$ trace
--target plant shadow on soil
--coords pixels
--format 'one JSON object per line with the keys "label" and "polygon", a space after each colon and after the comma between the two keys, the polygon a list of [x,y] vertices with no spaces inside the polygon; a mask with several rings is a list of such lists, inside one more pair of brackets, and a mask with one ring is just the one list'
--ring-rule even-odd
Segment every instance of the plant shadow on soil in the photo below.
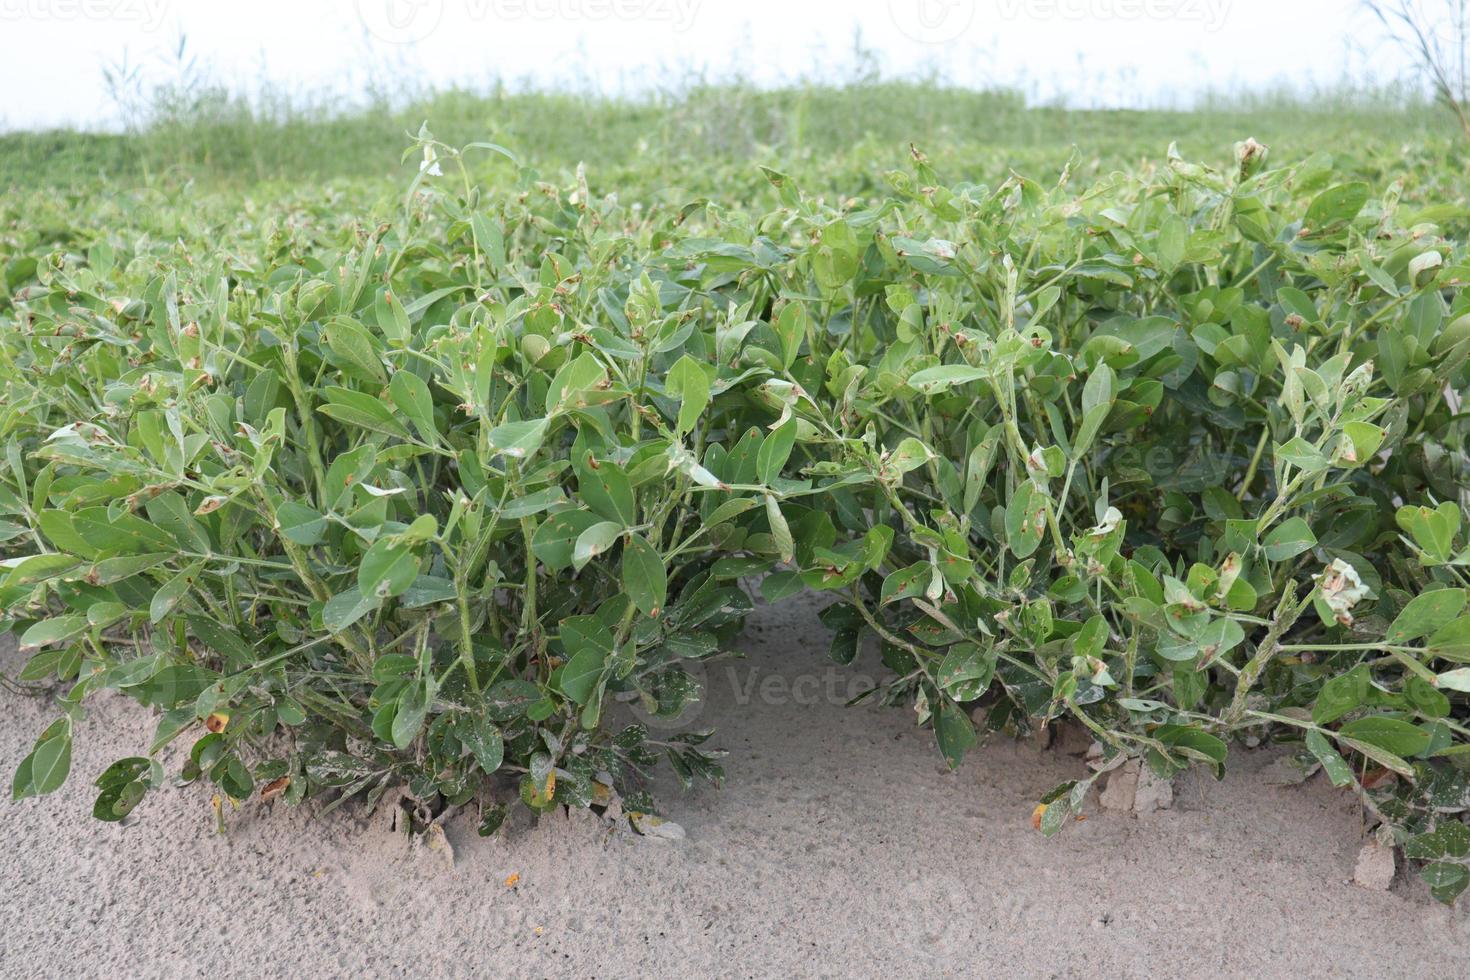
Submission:
{"label": "plant shadow on soil", "polygon": [[[479,839],[471,812],[450,818],[444,829],[454,853],[407,845],[385,818],[345,809],[324,817],[251,801],[229,815],[227,834],[217,835],[206,788],[158,791],[124,826],[93,821],[90,782],[114,757],[143,750],[154,725],[148,712],[120,698],[100,699],[80,729],[72,776],[61,792],[39,800],[0,804],[7,845],[0,854],[1,975],[115,971],[128,975],[299,975],[332,972],[580,976],[970,975],[995,970],[1027,976],[1364,976],[1463,977],[1470,973],[1470,914],[1432,904],[1424,887],[1401,869],[1392,892],[1369,892],[1349,884],[1362,828],[1357,806],[1318,776],[1299,787],[1276,787],[1260,778],[1275,753],[1234,750],[1224,782],[1196,772],[1181,778],[1173,810],[1137,817],[1097,809],[1049,841],[1032,829],[1029,814],[1039,794],[1083,771],[1077,758],[994,737],[954,773],[945,770],[932,739],[906,709],[842,705],[880,669],[869,654],[849,669],[830,663],[816,595],[758,608],[742,636],[742,658],[714,661],[693,726],[717,729],[710,745],[727,750],[724,785],[683,792],[665,767],[653,787],[687,839],[659,840],[613,831],[590,814],[514,817],[497,838]],[[10,773],[54,711],[45,700],[1,692],[0,767]],[[0,668],[12,677],[22,658],[6,643]]]}

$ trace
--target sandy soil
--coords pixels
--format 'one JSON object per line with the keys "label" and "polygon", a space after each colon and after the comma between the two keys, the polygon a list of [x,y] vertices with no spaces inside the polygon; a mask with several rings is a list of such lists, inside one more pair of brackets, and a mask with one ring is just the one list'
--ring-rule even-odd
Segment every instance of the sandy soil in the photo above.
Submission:
{"label": "sandy soil", "polygon": [[[5,845],[0,855],[0,975],[168,976],[478,975],[527,977],[732,976],[1306,977],[1333,976],[1463,978],[1470,974],[1470,913],[1439,908],[1402,871],[1391,893],[1369,892],[1349,884],[1360,833],[1356,809],[1318,777],[1302,787],[1274,788],[1259,778],[1265,755],[1238,752],[1224,782],[1190,778],[1179,787],[1174,809],[1142,818],[1095,810],[1050,842],[1030,828],[1035,797],[1082,768],[1074,757],[997,740],[978,750],[957,775],[943,771],[931,738],[905,710],[841,707],[859,671],[832,667],[811,601],[794,600],[757,613],[746,633],[746,659],[709,668],[710,697],[699,721],[719,728],[715,743],[730,750],[725,787],[682,794],[665,773],[661,794],[688,839],[663,841],[610,832],[591,816],[516,819],[498,839],[479,840],[466,816],[447,825],[456,857],[407,847],[378,820],[247,805],[218,837],[204,791],[197,787],[157,792],[124,827],[92,821],[88,781],[113,758],[143,749],[153,725],[146,712],[121,699],[99,702],[81,739],[71,781],[58,795],[22,804],[0,803]],[[42,702],[0,692],[0,770],[9,775],[50,713]],[[12,673],[19,659],[7,648],[0,668]]]}

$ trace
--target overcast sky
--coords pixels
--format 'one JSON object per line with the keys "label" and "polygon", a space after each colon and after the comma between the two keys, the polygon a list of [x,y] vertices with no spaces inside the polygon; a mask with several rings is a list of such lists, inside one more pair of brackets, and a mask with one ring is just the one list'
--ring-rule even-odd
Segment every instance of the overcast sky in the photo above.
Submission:
{"label": "overcast sky", "polygon": [[798,77],[835,78],[850,64],[855,30],[887,74],[905,74],[932,68],[959,85],[1014,84],[1042,98],[1062,97],[1077,105],[1157,105],[1208,88],[1336,81],[1342,77],[1395,76],[1405,64],[1396,53],[1375,42],[1376,34],[1355,0],[662,0],[248,0],[0,0],[0,125],[17,129],[61,125],[106,126],[113,117],[101,69],[126,57],[154,79],[169,77],[167,55],[183,32],[189,50],[230,86],[250,92],[263,77],[298,94],[331,92],[350,98],[372,78],[480,85],[497,77],[516,82],[592,84],[604,91],[634,91],[701,71],[717,78],[736,72],[765,84]]}

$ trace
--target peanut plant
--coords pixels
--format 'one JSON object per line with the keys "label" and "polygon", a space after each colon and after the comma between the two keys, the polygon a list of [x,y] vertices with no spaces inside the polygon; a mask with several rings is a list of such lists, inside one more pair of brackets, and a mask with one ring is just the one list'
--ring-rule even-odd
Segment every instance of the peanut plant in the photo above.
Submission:
{"label": "peanut plant", "polygon": [[1194,764],[1222,774],[1233,742],[1283,742],[1363,802],[1446,902],[1470,885],[1470,592],[1462,413],[1470,335],[1462,216],[1312,159],[1274,168],[1253,140],[1221,171],[1169,154],[1160,166],[1079,181],[1073,173],[951,184],[920,151],[857,197],[807,195],[791,175],[764,170],[770,203],[623,201],[594,191],[583,167],[552,182],[492,144],[448,147],[423,129],[412,145],[420,173],[394,204],[293,195],[238,212],[210,208],[123,236],[54,205],[82,233],[19,240],[0,297],[6,463],[0,497],[3,620],[29,654],[19,685],[60,684],[59,715],[14,774],[14,796],[43,795],[63,784],[88,695],[114,689],[160,711],[156,739],[97,776],[96,816],[122,820],[167,776],[157,757],[175,739],[190,743],[182,779],[210,781],[223,795],[337,804],[403,784],[425,806],[476,805],[492,834],[514,792],[531,809],[618,806],[637,831],[657,832],[647,770],[665,760],[685,783],[722,776],[704,730],[655,739],[644,725],[612,724],[614,699],[670,719],[702,695],[687,666],[736,647],[752,581],[771,602],[810,589],[838,599],[822,613],[839,663],[874,654],[888,671],[871,698],[913,706],[951,767],[988,731],[1020,734],[1066,717],[1087,728],[1103,750],[1095,771],[1039,800],[1038,826],[1051,835],[1079,813],[1098,772],[1135,757],[1166,777]]}

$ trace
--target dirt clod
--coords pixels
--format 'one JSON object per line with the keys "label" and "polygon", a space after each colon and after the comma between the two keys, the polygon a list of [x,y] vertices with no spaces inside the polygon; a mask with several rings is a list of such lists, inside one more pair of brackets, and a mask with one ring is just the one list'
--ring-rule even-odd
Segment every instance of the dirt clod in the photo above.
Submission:
{"label": "dirt clod", "polygon": [[1366,889],[1378,891],[1387,891],[1392,884],[1396,871],[1395,850],[1371,839],[1362,846],[1357,858],[1353,880],[1354,884]]}

